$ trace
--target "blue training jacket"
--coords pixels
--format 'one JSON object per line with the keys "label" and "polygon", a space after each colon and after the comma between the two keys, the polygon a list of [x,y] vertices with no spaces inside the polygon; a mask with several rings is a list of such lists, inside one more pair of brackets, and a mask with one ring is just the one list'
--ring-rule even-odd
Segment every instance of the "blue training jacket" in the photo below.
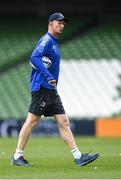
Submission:
{"label": "blue training jacket", "polygon": [[[50,33],[47,32],[38,42],[30,58],[30,63],[32,66],[31,78],[30,83],[30,90],[31,92],[35,91],[39,91],[41,86],[42,86],[49,89],[56,90],[56,88],[49,84],[48,81],[54,79],[58,82],[59,71],[60,57],[60,51],[57,43],[57,39],[53,37]],[[47,69],[44,65],[42,60],[42,56],[44,56],[48,57],[51,61],[52,63],[49,69]]]}

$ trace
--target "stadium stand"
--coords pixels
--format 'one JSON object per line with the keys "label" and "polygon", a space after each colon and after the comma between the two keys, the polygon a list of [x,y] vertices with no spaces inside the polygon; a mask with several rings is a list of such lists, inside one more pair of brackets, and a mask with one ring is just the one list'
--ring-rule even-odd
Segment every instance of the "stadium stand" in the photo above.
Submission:
{"label": "stadium stand", "polygon": [[121,47],[121,38],[120,40],[121,34],[121,27],[120,23],[116,22],[118,23],[114,23],[98,27],[92,30],[85,33],[83,37],[78,37],[67,42],[61,49],[62,54],[62,58],[67,59],[72,59],[72,57],[76,59],[93,59],[91,58],[97,59],[101,59],[103,58],[110,59],[114,58],[121,59],[121,55],[120,51]]}
{"label": "stadium stand", "polygon": [[118,77],[118,73],[120,73],[121,66],[121,62],[115,59],[113,59],[109,61],[106,60],[108,59],[100,59],[100,61],[98,61],[94,59],[90,59],[90,61],[84,59],[83,61],[82,59],[77,61],[73,60],[69,61],[64,61],[61,63],[61,67],[62,71],[60,77],[60,81],[59,86],[58,88],[62,98],[63,102],[68,113],[71,117],[108,117],[115,113],[120,111],[121,105],[121,100],[115,101],[117,100],[113,100],[117,97],[117,92],[116,87],[120,82]]}
{"label": "stadium stand", "polygon": [[[31,21],[29,20],[24,22],[23,20],[18,21],[16,20],[5,20],[1,22],[1,24],[0,37],[1,41],[0,46],[0,59],[1,57],[0,65],[0,69],[4,69],[10,65],[14,65],[17,62],[25,61],[25,57],[32,49],[35,44],[35,43],[46,29],[46,26],[43,20],[40,25],[38,21]],[[24,26],[24,30],[23,28]]]}
{"label": "stadium stand", "polygon": [[[121,55],[120,51],[121,45],[121,27],[120,23],[115,22],[115,23],[96,28],[86,33],[85,33],[83,37],[78,37],[68,42],[61,48],[62,54],[62,58],[67,60],[67,59],[72,61],[67,61],[62,63],[62,69],[63,71],[61,76],[60,91],[63,101],[67,110],[70,115],[75,117],[82,116],[95,117],[99,116],[108,117],[114,114],[119,114],[121,107],[121,100],[114,100],[118,95],[116,87],[120,84],[120,79],[119,77],[121,65],[120,58],[121,60]],[[63,78],[66,82],[64,84]],[[63,89],[64,87],[64,91],[61,91]]]}
{"label": "stadium stand", "polygon": [[[60,93],[67,112],[70,116],[79,117],[83,117],[87,116],[92,117],[100,116],[107,117],[119,111],[121,107],[121,100],[116,101],[115,102],[113,98],[117,96],[116,86],[120,83],[118,78],[118,74],[120,73],[121,64],[119,60],[121,56],[120,50],[121,38],[121,32],[120,34],[121,27],[118,23],[105,26],[99,27],[92,29],[88,32],[84,34],[68,41],[61,45],[61,59],[62,57],[61,67],[60,82],[58,88]],[[0,92],[1,96],[0,105],[0,118],[25,118],[30,98],[29,89],[29,81],[30,67],[26,58],[25,54],[28,54],[32,51],[33,45],[38,37],[38,32],[34,34],[32,32],[26,36],[28,31],[23,31],[23,38],[17,34],[18,39],[14,42],[12,46],[8,43],[10,50],[6,52],[5,49],[0,48],[0,56],[3,57],[1,67],[5,69],[5,64],[11,60],[15,61],[19,60],[19,63],[23,54],[25,62],[14,67],[2,73],[0,77]],[[21,40],[21,44],[17,44],[19,39]],[[8,42],[11,42],[8,35]],[[16,56],[13,52],[13,48],[16,53]],[[13,55],[9,56],[10,51]],[[76,29],[80,28],[75,26],[75,30]],[[32,37],[33,35],[33,41],[31,44]],[[15,38],[15,34],[11,37]],[[22,50],[16,50],[16,48],[21,49]]]}
{"label": "stadium stand", "polygon": [[[0,46],[0,59],[1,57],[0,66],[0,70],[6,69],[8,67],[16,64],[17,63],[22,62],[26,60],[30,54],[36,43],[39,39],[47,30],[47,20],[19,20],[21,21],[14,20],[10,20],[6,19],[8,20],[1,21],[1,25],[0,36],[1,41]],[[80,27],[81,23],[77,23],[78,19],[76,20],[71,22],[71,26],[66,28],[64,34],[63,33],[63,38],[67,38],[72,34],[76,32],[79,27]],[[24,26],[24,30],[23,28]]]}
{"label": "stadium stand", "polygon": [[20,118],[24,117],[26,115],[27,107],[28,109],[27,105],[30,97],[29,96],[29,78],[30,68],[28,64],[26,63],[22,64],[21,63],[18,67],[10,69],[7,73],[3,73],[0,78],[0,91],[1,95],[0,102],[1,103],[0,108],[1,118],[11,118],[15,117],[19,119]]}

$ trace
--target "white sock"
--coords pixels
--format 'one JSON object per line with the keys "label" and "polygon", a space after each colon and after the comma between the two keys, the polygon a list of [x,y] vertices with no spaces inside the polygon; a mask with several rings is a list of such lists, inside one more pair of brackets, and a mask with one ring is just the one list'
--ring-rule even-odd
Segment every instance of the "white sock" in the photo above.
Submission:
{"label": "white sock", "polygon": [[80,159],[80,158],[82,154],[79,150],[78,148],[75,148],[71,150],[72,156],[73,154],[74,159]]}
{"label": "white sock", "polygon": [[15,160],[24,155],[23,154],[24,151],[20,149],[16,149],[16,151],[14,155],[14,158]]}

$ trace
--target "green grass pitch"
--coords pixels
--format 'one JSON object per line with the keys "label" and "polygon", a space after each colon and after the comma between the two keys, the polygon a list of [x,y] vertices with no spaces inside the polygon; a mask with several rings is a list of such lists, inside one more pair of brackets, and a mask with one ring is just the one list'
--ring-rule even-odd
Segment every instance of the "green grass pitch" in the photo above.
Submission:
{"label": "green grass pitch", "polygon": [[80,150],[83,152],[88,152],[90,149],[93,152],[99,152],[100,156],[96,161],[86,166],[82,167],[78,167],[74,164],[72,156],[68,149],[61,139],[56,137],[49,137],[45,138],[42,137],[38,138],[31,138],[26,148],[25,154],[25,158],[31,163],[36,165],[32,167],[28,167],[10,166],[10,159],[14,152],[16,147],[17,139],[13,138],[6,138],[0,139],[0,179],[120,179],[121,177],[121,139],[119,138],[115,139],[111,138],[105,138],[84,137],[80,137],[76,138],[76,141]]}

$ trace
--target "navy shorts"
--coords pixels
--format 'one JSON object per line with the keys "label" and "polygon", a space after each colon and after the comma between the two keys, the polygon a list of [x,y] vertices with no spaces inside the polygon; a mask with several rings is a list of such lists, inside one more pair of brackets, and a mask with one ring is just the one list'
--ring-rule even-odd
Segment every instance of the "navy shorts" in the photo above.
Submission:
{"label": "navy shorts", "polygon": [[32,99],[31,98],[31,103],[29,108],[29,112],[38,116],[40,116],[44,115],[45,117],[61,114],[65,114],[65,111],[61,101],[61,99],[57,91],[58,90],[52,90],[41,87],[40,90],[41,91],[33,92],[31,93]]}

